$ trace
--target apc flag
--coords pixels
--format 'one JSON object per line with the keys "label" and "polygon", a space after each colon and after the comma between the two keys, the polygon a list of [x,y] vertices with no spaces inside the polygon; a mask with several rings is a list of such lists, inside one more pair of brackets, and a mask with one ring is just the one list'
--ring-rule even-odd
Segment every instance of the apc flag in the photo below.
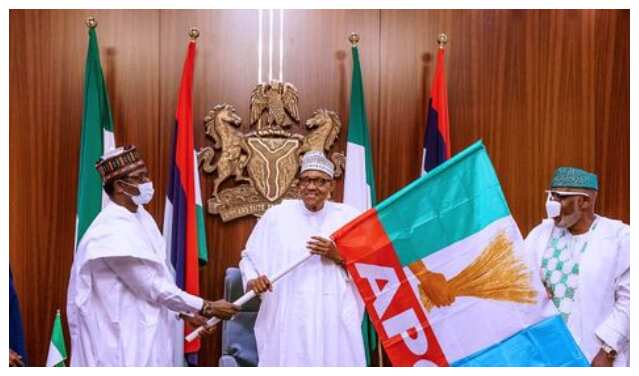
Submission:
{"label": "apc flag", "polygon": [[63,335],[62,324],[61,320],[60,311],[58,310],[55,317],[53,325],[52,332],[46,365],[48,367],[66,367],[64,362],[67,358],[67,353]]}
{"label": "apc flag", "polygon": [[422,175],[431,170],[450,158],[451,154],[451,148],[448,109],[448,102],[447,89],[444,68],[445,59],[444,58],[444,48],[439,48],[436,61],[435,73],[431,88],[423,146],[422,165]]}
{"label": "apc flag", "polygon": [[394,366],[432,365],[447,366],[588,366],[587,362],[552,303],[547,297],[534,261],[525,256],[522,237],[510,212],[492,164],[482,143],[478,142],[418,179],[337,231],[332,236],[361,295],[386,352]]}
{"label": "apc flag", "polygon": [[[197,156],[194,146],[194,131],[192,121],[192,90],[196,45],[195,41],[190,41],[183,69],[178,101],[168,184],[164,216],[163,232],[167,247],[175,273],[177,286],[189,293],[195,295],[199,295],[199,263],[207,263],[207,249],[199,177],[197,166]],[[184,353],[196,353],[201,345],[199,340],[184,343]],[[192,329],[187,326],[184,333],[189,334]]]}
{"label": "apc flag", "polygon": [[75,243],[76,248],[84,234],[97,215],[108,202],[108,196],[103,192],[101,179],[95,167],[96,163],[105,152],[115,147],[113,124],[108,95],[100,60],[98,43],[95,28],[89,28],[89,40],[85,70],[83,120],[81,134],[81,139],[78,174]]}
{"label": "apc flag", "polygon": [[[372,207],[376,202],[375,182],[370,139],[368,129],[358,48],[352,46],[353,68],[351,88],[350,110],[347,143],[346,162],[344,182],[344,203],[363,211]],[[369,318],[365,313],[362,324],[362,332],[366,354],[367,364],[371,366],[371,354],[376,347],[377,337]]]}

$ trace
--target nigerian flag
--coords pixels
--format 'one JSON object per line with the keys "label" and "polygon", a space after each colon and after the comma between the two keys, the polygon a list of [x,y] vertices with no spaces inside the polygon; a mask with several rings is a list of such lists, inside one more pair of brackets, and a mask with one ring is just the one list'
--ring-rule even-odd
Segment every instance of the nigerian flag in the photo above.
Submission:
{"label": "nigerian flag", "polygon": [[95,164],[105,151],[114,148],[115,144],[113,129],[113,124],[107,91],[100,60],[98,43],[95,28],[89,28],[89,39],[85,70],[83,121],[81,133],[81,140],[78,175],[76,226],[75,247],[79,244],[80,240],[94,219],[108,200],[108,196],[103,192],[101,179],[95,168]]}
{"label": "nigerian flag", "polygon": [[56,316],[54,320],[52,332],[46,365],[48,367],[66,367],[64,362],[67,358],[67,354],[64,339],[60,314],[60,310],[57,310]]}
{"label": "nigerian flag", "polygon": [[[350,110],[347,142],[346,163],[344,187],[344,203],[363,211],[370,209],[376,202],[376,195],[370,139],[368,129],[359,57],[358,48],[352,46],[353,66]],[[367,364],[371,366],[371,355],[377,344],[377,337],[367,313],[362,323],[362,332],[366,354]]]}

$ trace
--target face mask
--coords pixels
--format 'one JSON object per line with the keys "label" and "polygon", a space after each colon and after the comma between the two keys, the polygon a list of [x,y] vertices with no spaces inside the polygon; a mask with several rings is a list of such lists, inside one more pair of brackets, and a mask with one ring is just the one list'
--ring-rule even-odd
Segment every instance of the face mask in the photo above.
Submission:
{"label": "face mask", "polygon": [[[555,191],[546,191],[548,194],[546,205],[547,214],[549,218],[555,218],[559,216],[561,211],[561,203],[550,198],[552,193],[558,194],[562,196],[577,196],[590,197],[585,193],[581,192],[577,192],[561,191],[553,190]],[[564,228],[569,228],[579,221],[581,214],[576,206],[572,214],[562,217],[557,226]]]}
{"label": "face mask", "polygon": [[545,205],[548,218],[554,218],[559,216],[561,211],[561,206],[560,202],[553,200],[551,200],[551,195],[549,192],[548,195],[547,200]]}
{"label": "face mask", "polygon": [[[139,191],[139,195],[134,195],[127,193],[129,192],[124,191],[124,193],[131,197],[132,201],[138,206],[148,204],[152,199],[154,194],[154,190],[152,182],[148,181],[150,182],[143,183],[136,186]],[[132,185],[126,182],[125,183]]]}

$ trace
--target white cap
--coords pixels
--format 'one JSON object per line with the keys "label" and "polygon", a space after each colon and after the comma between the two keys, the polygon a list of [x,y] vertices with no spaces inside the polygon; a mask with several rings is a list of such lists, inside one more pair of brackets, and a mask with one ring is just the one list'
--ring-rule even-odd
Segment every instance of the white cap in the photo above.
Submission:
{"label": "white cap", "polygon": [[320,151],[310,151],[304,154],[301,167],[300,174],[308,170],[314,170],[324,172],[332,178],[334,177],[334,166],[332,162],[324,156],[324,153]]}

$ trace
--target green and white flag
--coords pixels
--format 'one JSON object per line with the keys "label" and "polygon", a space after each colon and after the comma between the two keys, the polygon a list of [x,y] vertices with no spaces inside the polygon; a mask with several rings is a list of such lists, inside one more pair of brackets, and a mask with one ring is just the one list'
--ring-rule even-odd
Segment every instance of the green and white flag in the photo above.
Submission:
{"label": "green and white flag", "polygon": [[95,28],[89,28],[89,40],[85,71],[83,121],[81,135],[81,140],[78,175],[76,226],[75,247],[79,244],[80,240],[94,219],[108,200],[108,196],[103,192],[101,179],[95,168],[95,164],[105,151],[112,149],[115,145],[113,129],[113,123],[106,86],[100,61],[99,50]]}
{"label": "green and white flag", "polygon": [[48,354],[46,366],[49,367],[66,367],[64,362],[67,358],[67,354],[64,339],[61,319],[60,312],[58,309],[56,316],[54,320],[52,332]]}
{"label": "green and white flag", "polygon": [[344,202],[362,211],[369,210],[376,202],[376,195],[370,139],[368,129],[358,49],[357,47],[352,47],[353,63],[353,73],[352,78],[350,111],[347,142],[346,163],[344,193]]}
{"label": "green and white flag", "polygon": [[[370,209],[376,202],[376,194],[371,145],[368,129],[358,48],[352,46],[353,66],[349,122],[347,140],[346,163],[344,182],[344,203],[363,211]],[[377,344],[377,337],[367,313],[362,323],[362,331],[367,360],[367,364],[371,366],[371,355]]]}

